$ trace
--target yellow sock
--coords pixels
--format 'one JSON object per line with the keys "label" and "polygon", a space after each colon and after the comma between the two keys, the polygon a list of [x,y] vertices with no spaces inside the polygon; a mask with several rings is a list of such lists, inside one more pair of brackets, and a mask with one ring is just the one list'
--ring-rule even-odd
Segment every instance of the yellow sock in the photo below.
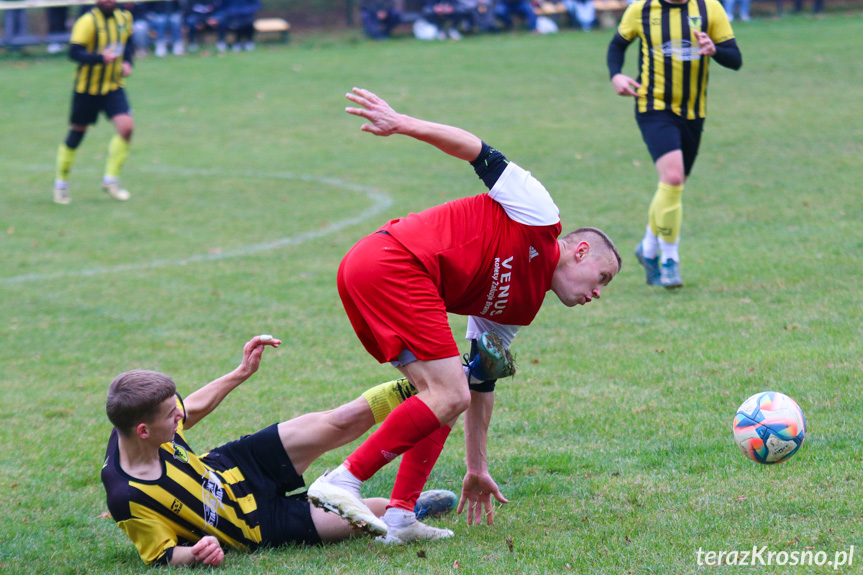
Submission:
{"label": "yellow sock", "polygon": [[128,155],[129,149],[129,142],[118,135],[114,135],[109,144],[105,175],[106,178],[118,179],[120,174],[121,169]]}
{"label": "yellow sock", "polygon": [[684,185],[674,186],[660,182],[655,195],[651,203],[649,213],[649,221],[652,232],[665,242],[672,243],[676,242],[681,230],[683,210],[682,205],[682,194],[684,189]]}
{"label": "yellow sock", "polygon": [[405,378],[401,378],[396,380],[380,384],[371,388],[362,394],[369,404],[375,419],[375,423],[380,423],[386,418],[389,413],[405,400],[410,397],[417,394],[417,389]]}
{"label": "yellow sock", "polygon": [[64,143],[59,146],[57,157],[56,175],[56,179],[64,182],[68,180],[68,177],[76,155],[76,150],[68,148]]}

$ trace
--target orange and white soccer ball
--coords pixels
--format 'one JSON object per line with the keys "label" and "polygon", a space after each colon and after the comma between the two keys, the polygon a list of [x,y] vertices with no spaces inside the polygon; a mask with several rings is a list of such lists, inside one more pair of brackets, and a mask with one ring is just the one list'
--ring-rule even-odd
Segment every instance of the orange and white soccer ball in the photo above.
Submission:
{"label": "orange and white soccer ball", "polygon": [[733,431],[735,442],[745,455],[756,462],[764,464],[773,464],[785,461],[793,456],[799,449],[805,439],[805,417],[795,401],[782,393],[771,391],[764,391],[751,396],[739,407],[733,421]]}

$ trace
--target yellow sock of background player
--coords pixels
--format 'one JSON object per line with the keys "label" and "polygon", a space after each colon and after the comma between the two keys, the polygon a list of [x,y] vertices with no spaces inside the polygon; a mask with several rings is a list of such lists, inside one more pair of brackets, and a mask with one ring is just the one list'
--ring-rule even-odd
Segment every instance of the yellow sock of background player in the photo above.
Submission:
{"label": "yellow sock of background player", "polygon": [[654,234],[659,238],[663,261],[670,259],[678,261],[677,246],[679,239],[682,222],[682,201],[683,185],[675,186],[660,182],[655,195],[650,205],[649,216],[650,227]]}
{"label": "yellow sock of background player", "polygon": [[362,395],[368,402],[374,416],[376,424],[382,422],[391,411],[409,397],[413,396],[417,393],[417,389],[405,378],[401,378],[396,380],[380,384],[366,391]]}
{"label": "yellow sock of background player", "polygon": [[118,181],[121,169],[128,155],[129,149],[129,142],[118,135],[114,135],[109,144],[104,181]]}
{"label": "yellow sock of background player", "polygon": [[56,182],[64,184],[68,181],[68,177],[76,155],[76,149],[71,149],[64,143],[59,146],[57,157],[56,173],[55,178]]}

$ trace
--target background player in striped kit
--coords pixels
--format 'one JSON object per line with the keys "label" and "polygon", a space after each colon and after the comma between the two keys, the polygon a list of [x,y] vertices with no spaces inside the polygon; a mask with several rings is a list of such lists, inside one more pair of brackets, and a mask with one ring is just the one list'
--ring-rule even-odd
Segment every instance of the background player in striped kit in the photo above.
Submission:
{"label": "background player in striped kit", "polygon": [[59,148],[57,156],[57,170],[54,187],[54,202],[67,205],[71,200],[68,190],[68,178],[76,153],[89,125],[95,124],[101,111],[114,123],[117,133],[110,141],[102,189],[117,201],[126,201],[131,195],[119,186],[120,171],[127,157],[134,124],[129,103],[124,90],[124,78],[131,74],[134,48],[132,40],[133,18],[127,10],[117,8],[117,0],[98,0],[95,7],[78,18],[71,34],[69,56],[78,63],[74,82],[69,134]]}
{"label": "background player in striped kit", "polygon": [[[607,51],[607,64],[613,87],[618,95],[636,97],[636,120],[657,169],[659,183],[649,210],[647,226],[643,240],[636,248],[636,257],[645,269],[647,284],[674,288],[683,286],[678,248],[682,218],[682,192],[698,152],[707,106],[708,63],[711,57],[721,65],[736,70],[742,66],[742,58],[724,8],[717,0],[638,0],[627,8]],[[626,47],[638,37],[641,41],[638,81],[621,73]]]}

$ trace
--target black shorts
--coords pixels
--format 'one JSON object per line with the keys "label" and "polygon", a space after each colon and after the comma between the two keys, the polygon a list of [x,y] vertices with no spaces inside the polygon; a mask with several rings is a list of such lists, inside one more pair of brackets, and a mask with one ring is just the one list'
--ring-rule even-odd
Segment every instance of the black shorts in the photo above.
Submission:
{"label": "black shorts", "polygon": [[254,495],[260,522],[262,546],[275,546],[292,543],[317,545],[322,542],[312,521],[310,504],[305,493],[289,496],[284,493],[306,486],[302,477],[298,475],[283,446],[278,433],[278,424],[273,424],[265,429],[214,449],[205,456],[204,460],[220,470],[235,466],[240,469]]}
{"label": "black shorts", "polygon": [[654,163],[664,154],[677,150],[681,150],[683,154],[685,173],[688,177],[694,164],[699,148],[704,122],[703,118],[691,120],[682,118],[670,110],[657,110],[645,112],[636,112],[636,119],[642,134],[643,139],[650,153]]}
{"label": "black shorts", "polygon": [[75,92],[73,95],[70,118],[70,124],[83,126],[95,124],[100,112],[104,111],[109,119],[121,114],[131,114],[131,109],[123,88],[119,88],[104,95],[83,94]]}

